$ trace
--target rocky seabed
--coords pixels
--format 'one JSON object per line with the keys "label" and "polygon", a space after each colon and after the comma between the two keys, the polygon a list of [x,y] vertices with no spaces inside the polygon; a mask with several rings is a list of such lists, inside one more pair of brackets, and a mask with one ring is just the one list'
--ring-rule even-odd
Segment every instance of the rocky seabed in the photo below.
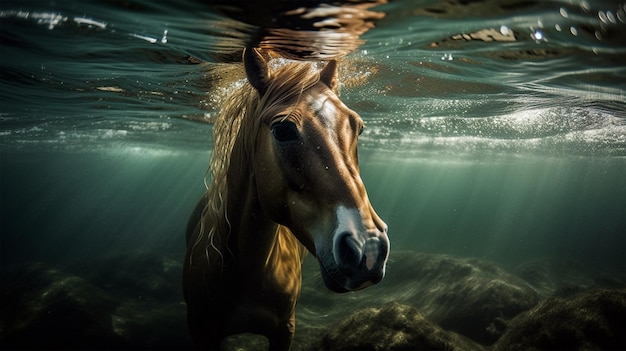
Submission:
{"label": "rocky seabed", "polygon": [[[506,269],[486,260],[410,251],[393,251],[388,265],[386,278],[378,285],[354,293],[336,294],[325,289],[315,260],[310,257],[305,261],[302,293],[298,304],[296,334],[291,350],[296,351],[333,350],[609,350],[626,350],[626,272],[593,272],[575,263],[544,259],[526,262],[512,269]],[[1,285],[0,346],[3,350],[18,349],[156,349],[179,350],[192,348],[186,331],[185,308],[180,286],[182,266],[179,261],[151,252],[126,252],[55,266],[33,262],[2,268]],[[263,337],[241,334],[227,339],[222,346],[227,350],[258,350],[267,344]]]}

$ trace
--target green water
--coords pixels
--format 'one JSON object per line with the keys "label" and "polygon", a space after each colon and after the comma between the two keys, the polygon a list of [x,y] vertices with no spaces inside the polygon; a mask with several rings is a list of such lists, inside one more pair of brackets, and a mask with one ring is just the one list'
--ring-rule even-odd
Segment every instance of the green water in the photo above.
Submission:
{"label": "green water", "polygon": [[[309,30],[312,22],[285,14],[294,3],[287,0],[131,1],[0,1],[0,308],[0,348],[117,349],[185,349],[190,347],[180,280],[187,220],[202,193],[212,145],[212,121],[231,93],[244,82],[240,56],[244,45],[259,45],[299,60],[339,59],[341,100],[362,116],[366,126],[359,140],[359,166],[373,207],[388,225],[391,249],[384,281],[354,294],[333,294],[324,287],[316,261],[305,259],[303,287],[297,310],[298,325],[292,350],[304,350],[327,333],[342,333],[337,323],[347,317],[350,325],[369,307],[392,301],[391,315],[359,322],[356,329],[376,332],[361,338],[372,344],[388,338],[401,342],[416,330],[403,329],[411,314],[422,314],[433,323],[427,337],[467,337],[478,351],[499,344],[516,325],[514,321],[537,302],[553,307],[556,315],[531,313],[542,346],[553,332],[555,349],[575,344],[624,346],[623,331],[623,291],[626,265],[626,2],[600,0],[506,1],[371,0],[381,5],[357,12],[365,22],[345,20],[363,32],[346,40],[335,27],[337,16],[317,24],[327,29],[296,36],[270,35],[274,29]],[[615,306],[592,294],[588,300],[540,300],[552,296],[564,296],[604,287],[604,298],[615,296]],[[332,1],[348,15],[356,1]],[[318,9],[316,1],[302,0],[296,5]],[[250,343],[248,349],[257,350],[262,343]]]}
{"label": "green water", "polygon": [[[361,114],[367,126],[359,144],[362,173],[374,207],[390,226],[391,247],[486,258],[510,265],[535,257],[566,257],[587,264],[626,270],[626,100],[624,3],[609,1],[575,2],[480,2],[463,5],[446,2],[405,0],[374,8],[386,15],[361,37],[366,42],[342,60],[342,101]],[[223,23],[232,23],[210,6],[197,3],[153,3],[140,1],[123,3],[5,1],[0,5],[1,57],[1,160],[2,263],[33,260],[60,261],[67,257],[143,248],[183,257],[185,220],[201,193],[211,145],[211,125],[206,123],[235,85],[218,90],[209,73],[219,64],[236,65],[222,54],[222,47],[235,48],[250,32],[223,32]],[[477,33],[485,29],[515,33],[515,41],[458,40],[459,35]]]}
{"label": "green water", "polygon": [[624,216],[626,192],[623,182],[626,172],[622,164],[600,159],[574,158],[515,157],[477,161],[423,159],[419,160],[390,159],[383,154],[366,159],[364,175],[373,202],[396,234],[394,242],[398,247],[407,247],[422,251],[448,253],[456,255],[482,257],[508,265],[514,265],[529,259],[549,257],[561,259],[573,259],[597,267],[611,267],[619,269],[624,263],[625,231]]}

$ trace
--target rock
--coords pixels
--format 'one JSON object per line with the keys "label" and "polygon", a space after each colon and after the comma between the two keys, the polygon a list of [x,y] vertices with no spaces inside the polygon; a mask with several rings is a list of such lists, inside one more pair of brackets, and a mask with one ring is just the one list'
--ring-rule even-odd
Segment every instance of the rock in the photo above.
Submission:
{"label": "rock", "polygon": [[191,348],[191,341],[188,336],[186,320],[186,306],[183,301],[176,302],[148,301],[128,299],[124,301],[117,307],[112,316],[112,324],[115,333],[123,338],[127,345],[125,348],[134,350],[143,349],[182,350]]}
{"label": "rock", "polygon": [[551,297],[564,297],[576,294],[597,288],[617,288],[626,287],[626,272],[604,271],[600,272],[589,268],[577,261],[570,260],[542,258],[543,259],[536,259],[521,263],[512,271],[524,280],[530,285],[544,298]]}
{"label": "rock", "polygon": [[494,351],[535,350],[626,350],[626,289],[600,289],[565,298],[548,298],[529,311],[522,313],[511,322],[508,330],[494,346]]}
{"label": "rock", "polygon": [[505,331],[508,321],[520,313],[533,307],[539,300],[538,294],[520,278],[487,261],[470,258],[460,258],[444,255],[396,250],[392,251],[385,279],[379,284],[357,292],[342,294],[329,293],[320,281],[319,269],[313,260],[305,262],[302,294],[298,305],[296,334],[295,338],[298,343],[309,343],[311,336],[319,338],[329,326],[356,310],[373,307],[378,308],[386,302],[395,302],[415,307],[427,318],[440,325],[443,329],[451,330],[484,344],[493,344]]}
{"label": "rock", "polygon": [[188,349],[191,345],[186,326],[186,308],[182,298],[180,264],[157,254],[134,252],[100,258],[96,257],[78,264],[69,265],[65,268],[85,276],[81,277],[38,263],[31,263],[7,269],[3,267],[2,276],[0,327],[0,336],[3,348],[78,349]]}
{"label": "rock", "polygon": [[311,350],[332,350],[343,351],[386,350],[391,351],[412,350],[482,350],[481,346],[475,344],[452,332],[447,332],[428,320],[413,307],[394,303],[389,303],[379,308],[369,308],[355,312],[330,330]]}
{"label": "rock", "polygon": [[557,288],[558,284],[557,278],[557,273],[554,266],[550,261],[543,259],[536,259],[534,260],[528,261],[518,265],[518,266],[512,271],[530,285],[543,297],[551,296]]}
{"label": "rock", "polygon": [[126,251],[92,258],[67,265],[67,269],[83,277],[114,296],[119,300],[119,304],[113,313],[112,320],[115,333],[123,337],[131,349],[178,349],[189,348],[190,344],[186,324],[186,308],[182,294],[182,263],[155,252],[143,251]]}
{"label": "rock", "polygon": [[154,252],[142,251],[129,251],[97,257],[93,257],[75,262],[66,266],[67,270],[80,276],[111,293],[127,298],[142,299],[154,299],[164,301],[182,301],[182,264],[179,262]]}
{"label": "rock", "polygon": [[31,263],[3,271],[2,276],[0,330],[3,348],[72,349],[110,349],[119,348],[124,345],[122,338],[114,332],[111,321],[111,316],[118,303],[110,295],[81,278],[47,267],[40,263]]}
{"label": "rock", "polygon": [[494,264],[483,260],[472,258],[457,258],[446,255],[429,254],[398,251],[389,266],[389,280],[386,284],[394,285],[393,290],[397,291],[396,299],[416,307],[429,318],[445,329],[454,331],[483,344],[492,344],[504,333],[508,321],[520,313],[536,305],[539,300],[538,294],[520,278],[503,270]]}
{"label": "rock", "polygon": [[[395,250],[390,258],[387,277],[379,284],[357,292],[338,294],[328,291],[321,279],[318,265],[312,256],[305,261],[302,294],[297,307],[297,325],[292,351],[332,348],[341,350],[412,349],[416,347],[478,350],[502,337],[495,345],[499,350],[569,346],[597,348],[624,346],[624,336],[616,332],[625,330],[625,290],[596,290],[592,293],[584,292],[599,286],[625,287],[624,274],[585,275],[570,264],[557,265],[534,262],[518,267],[516,276],[491,263],[477,259]],[[3,348],[88,349],[187,349],[191,346],[186,327],[185,308],[180,289],[180,263],[155,253],[142,252],[127,253],[96,257],[57,269],[40,263],[2,268],[0,339]],[[257,349],[267,341],[246,336],[234,338],[230,349]],[[553,297],[536,307],[540,295]]]}

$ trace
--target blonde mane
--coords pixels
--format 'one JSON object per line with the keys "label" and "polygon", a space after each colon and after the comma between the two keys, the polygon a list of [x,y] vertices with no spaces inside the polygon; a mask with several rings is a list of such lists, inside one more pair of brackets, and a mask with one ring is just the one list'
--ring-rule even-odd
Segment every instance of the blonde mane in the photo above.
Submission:
{"label": "blonde mane", "polygon": [[[253,87],[247,82],[227,99],[216,120],[213,129],[213,150],[209,168],[210,176],[210,183],[206,186],[207,190],[205,194],[206,204],[202,212],[200,220],[200,231],[193,246],[199,245],[206,238],[205,256],[209,263],[223,264],[224,249],[228,250],[228,238],[231,229],[227,211],[228,190],[229,186],[227,176],[233,160],[239,162],[233,167],[239,167],[243,170],[250,164],[249,159],[254,153],[254,142],[255,134],[266,115],[268,110],[278,105],[297,101],[303,92],[314,85],[319,81],[319,73],[311,63],[287,63],[276,69],[271,71],[270,81],[265,94],[261,98]],[[235,149],[236,141],[240,137],[244,138],[242,142]],[[214,250],[217,256],[209,255],[210,250]]]}

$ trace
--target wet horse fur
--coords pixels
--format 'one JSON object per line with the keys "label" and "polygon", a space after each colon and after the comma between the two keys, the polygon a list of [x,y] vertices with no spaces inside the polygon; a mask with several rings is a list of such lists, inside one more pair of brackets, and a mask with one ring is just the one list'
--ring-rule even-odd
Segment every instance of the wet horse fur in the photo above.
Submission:
{"label": "wet horse fur", "polygon": [[291,63],[271,71],[262,53],[255,49],[246,49],[243,58],[248,83],[238,90],[224,106],[214,126],[214,149],[210,167],[211,183],[190,219],[187,230],[187,251],[184,264],[183,285],[190,334],[196,346],[207,349],[219,349],[224,337],[245,332],[266,335],[271,349],[289,350],[295,327],[295,308],[301,285],[301,264],[307,250],[317,257],[326,287],[337,292],[357,290],[379,282],[383,278],[389,249],[386,226],[373,210],[359,175],[356,141],[364,123],[355,112],[347,108],[337,97],[337,64],[331,60],[319,73],[308,63]]}

